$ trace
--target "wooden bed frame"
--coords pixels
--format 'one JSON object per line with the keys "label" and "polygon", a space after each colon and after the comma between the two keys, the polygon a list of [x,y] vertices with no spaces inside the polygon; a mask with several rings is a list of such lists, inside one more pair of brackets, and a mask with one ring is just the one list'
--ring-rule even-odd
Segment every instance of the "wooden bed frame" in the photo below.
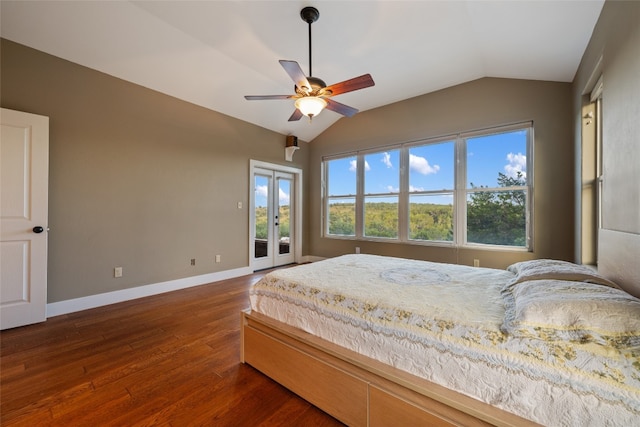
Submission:
{"label": "wooden bed frame", "polygon": [[246,311],[241,312],[241,361],[250,365],[342,422],[350,426],[426,425],[431,426],[533,426],[538,424],[428,381],[336,345],[258,313]]}

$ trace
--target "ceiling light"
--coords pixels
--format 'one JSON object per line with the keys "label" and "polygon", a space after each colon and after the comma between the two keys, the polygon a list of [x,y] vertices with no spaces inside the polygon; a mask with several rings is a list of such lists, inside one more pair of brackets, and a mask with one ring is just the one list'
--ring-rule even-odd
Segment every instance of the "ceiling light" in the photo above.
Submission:
{"label": "ceiling light", "polygon": [[306,96],[296,100],[295,103],[296,108],[299,109],[302,114],[310,118],[317,116],[327,105],[327,101],[322,98],[314,96]]}

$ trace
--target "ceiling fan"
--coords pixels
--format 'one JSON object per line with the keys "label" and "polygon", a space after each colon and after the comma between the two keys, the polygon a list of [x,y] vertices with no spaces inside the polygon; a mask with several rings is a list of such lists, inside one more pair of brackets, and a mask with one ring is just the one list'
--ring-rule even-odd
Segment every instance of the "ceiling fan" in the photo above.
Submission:
{"label": "ceiling fan", "polygon": [[325,108],[345,116],[350,117],[356,114],[359,110],[333,100],[331,97],[341,94],[369,87],[375,84],[370,74],[367,74],[327,86],[325,82],[319,78],[312,76],[312,51],[311,24],[319,19],[319,11],[313,7],[306,7],[301,10],[301,18],[308,23],[309,33],[309,76],[306,76],[297,61],[283,60],[278,61],[295,83],[294,95],[272,95],[244,96],[248,100],[268,100],[295,99],[295,105],[296,109],[288,121],[299,121],[303,115],[311,119],[316,116]]}

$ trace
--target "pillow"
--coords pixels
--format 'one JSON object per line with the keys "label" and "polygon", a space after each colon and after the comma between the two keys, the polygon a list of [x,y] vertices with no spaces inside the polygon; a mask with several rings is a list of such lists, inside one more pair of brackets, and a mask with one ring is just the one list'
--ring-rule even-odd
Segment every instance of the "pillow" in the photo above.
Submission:
{"label": "pillow", "polygon": [[515,278],[506,285],[511,286],[524,281],[551,279],[588,282],[608,286],[613,288],[620,289],[618,285],[611,281],[601,276],[589,267],[559,260],[545,259],[534,260],[519,262],[511,265],[506,269],[516,274]]}
{"label": "pillow", "polygon": [[534,338],[548,341],[563,340],[584,343],[592,342],[619,348],[640,347],[640,299],[634,297],[621,290],[592,283],[555,280],[524,281],[502,291],[506,307],[506,311],[502,331],[515,337]]}

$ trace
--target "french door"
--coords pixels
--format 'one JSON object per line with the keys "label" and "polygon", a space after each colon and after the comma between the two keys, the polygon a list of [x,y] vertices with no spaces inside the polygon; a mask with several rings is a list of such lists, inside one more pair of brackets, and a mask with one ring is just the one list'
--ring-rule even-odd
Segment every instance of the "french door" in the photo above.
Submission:
{"label": "french door", "polygon": [[298,241],[297,228],[298,204],[296,204],[298,180],[296,174],[286,170],[269,168],[268,165],[261,164],[252,168],[253,193],[252,197],[250,257],[252,269],[257,270],[295,263]]}

